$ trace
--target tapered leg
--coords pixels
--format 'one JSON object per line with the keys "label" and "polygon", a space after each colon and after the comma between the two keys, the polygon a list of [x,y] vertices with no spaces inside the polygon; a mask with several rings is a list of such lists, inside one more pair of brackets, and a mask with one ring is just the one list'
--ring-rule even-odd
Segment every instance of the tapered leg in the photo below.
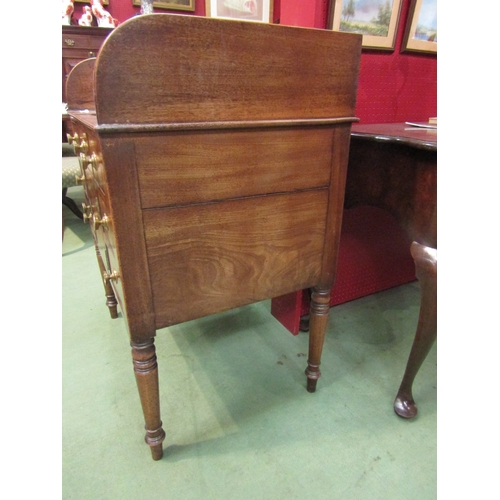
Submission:
{"label": "tapered leg", "polygon": [[411,252],[416,268],[416,275],[420,282],[421,288],[421,303],[418,323],[415,337],[402,381],[394,403],[394,411],[403,418],[412,418],[417,415],[418,410],[412,395],[412,386],[416,375],[436,339],[437,333],[437,250],[413,242],[411,246]]}
{"label": "tapered leg", "polygon": [[[118,303],[112,287],[111,282],[103,280],[105,291],[106,299],[106,305],[108,306],[111,318],[115,320],[118,316],[117,307]],[[106,271],[104,263],[97,244],[95,244],[95,248],[99,267],[102,277]]]}
{"label": "tapered leg", "polygon": [[144,415],[146,432],[145,441],[151,448],[152,456],[154,460],[160,460],[163,455],[162,443],[165,437],[165,433],[162,427],[162,423],[160,418],[159,387],[157,361],[153,337],[143,342],[131,342],[134,370],[142,407]]}
{"label": "tapered leg", "polygon": [[310,311],[309,355],[308,360],[308,366],[306,370],[307,380],[307,392],[315,392],[318,378],[321,376],[320,367],[321,357],[328,319],[328,315],[330,304],[330,288],[327,289],[313,288],[311,296]]}

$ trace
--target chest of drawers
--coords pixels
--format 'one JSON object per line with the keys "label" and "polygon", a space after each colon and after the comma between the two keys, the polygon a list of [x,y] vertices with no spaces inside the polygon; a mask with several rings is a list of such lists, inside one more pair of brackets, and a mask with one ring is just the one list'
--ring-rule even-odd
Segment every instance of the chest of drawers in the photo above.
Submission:
{"label": "chest of drawers", "polygon": [[[62,26],[62,102],[67,104],[66,88],[66,84],[68,76],[71,71],[79,62],[92,57],[96,57],[101,47],[108,35],[112,32],[112,28],[87,27],[75,26]],[[63,138],[66,137],[66,133],[72,132],[71,125],[68,120],[63,120]]]}
{"label": "chest of drawers", "polygon": [[157,368],[154,341],[158,329],[305,288],[313,287],[307,382],[307,391],[315,392],[327,319],[330,291],[335,275],[343,205],[351,122],[356,120],[353,116],[361,43],[361,36],[326,31],[174,15],[139,16],[124,23],[112,33],[97,58],[76,66],[68,81],[68,96],[77,95],[79,87],[95,95],[95,113],[80,113],[77,96],[68,100],[76,135],[71,138],[78,147],[87,200],[86,218],[91,222],[106,285],[110,286],[123,312],[129,331],[134,369],[146,424],[146,439],[155,460],[161,458],[164,434],[160,417]]}

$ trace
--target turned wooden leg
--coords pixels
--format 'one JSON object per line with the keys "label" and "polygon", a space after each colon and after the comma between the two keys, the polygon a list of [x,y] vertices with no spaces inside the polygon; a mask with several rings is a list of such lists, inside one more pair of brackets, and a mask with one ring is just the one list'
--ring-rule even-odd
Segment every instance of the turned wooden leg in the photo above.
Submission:
{"label": "turned wooden leg", "polygon": [[134,370],[142,407],[144,415],[146,432],[145,441],[151,448],[152,456],[154,460],[160,460],[163,455],[162,443],[165,437],[165,433],[162,427],[162,423],[160,418],[159,387],[157,363],[154,342],[154,337],[142,342],[131,341]]}
{"label": "turned wooden leg", "polygon": [[[110,282],[103,279],[103,282],[105,290],[106,299],[106,304],[109,309],[110,315],[112,319],[116,319],[118,317],[117,306],[118,304],[112,286]],[[101,274],[101,278],[106,273],[106,269],[101,255],[97,244],[95,244],[95,248],[99,267]]]}
{"label": "turned wooden leg", "polygon": [[310,311],[309,355],[308,360],[308,366],[305,372],[307,376],[307,392],[315,392],[317,381],[321,374],[319,366],[320,366],[321,357],[328,318],[330,302],[330,289],[313,288],[311,296]]}
{"label": "turned wooden leg", "polygon": [[411,252],[416,268],[416,274],[421,286],[421,302],[418,323],[415,337],[402,381],[394,403],[394,411],[403,418],[412,418],[416,415],[418,410],[412,395],[412,386],[416,375],[436,339],[437,333],[437,250],[413,242],[411,246]]}

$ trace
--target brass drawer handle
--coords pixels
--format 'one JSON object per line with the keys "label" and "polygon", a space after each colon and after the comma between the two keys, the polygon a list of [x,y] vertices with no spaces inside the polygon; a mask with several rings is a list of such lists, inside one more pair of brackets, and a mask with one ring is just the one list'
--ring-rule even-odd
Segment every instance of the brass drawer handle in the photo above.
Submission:
{"label": "brass drawer handle", "polygon": [[69,46],[73,46],[75,45],[75,41],[71,39],[64,39],[65,44]]}
{"label": "brass drawer handle", "polygon": [[115,270],[114,269],[112,273],[106,272],[103,273],[103,279],[106,284],[107,284],[111,281],[117,282],[120,276],[120,274]]}
{"label": "brass drawer handle", "polygon": [[79,136],[78,133],[75,133],[74,136],[71,136],[71,134],[67,133],[67,139],[69,144],[72,145],[78,141],[79,140]]}
{"label": "brass drawer handle", "polygon": [[84,223],[88,223],[92,218],[92,206],[87,205],[86,203],[82,203],[83,213],[83,219]]}
{"label": "brass drawer handle", "polygon": [[97,170],[98,163],[99,161],[99,157],[95,154],[97,153],[92,153],[92,155],[90,156],[85,157],[85,162],[91,166],[94,170]]}
{"label": "brass drawer handle", "polygon": [[80,176],[76,175],[75,176],[75,180],[77,185],[83,185],[85,181],[85,176],[78,177]]}
{"label": "brass drawer handle", "polygon": [[98,230],[101,226],[105,229],[108,229],[108,224],[109,220],[108,216],[104,215],[101,220],[98,215],[94,215],[93,218],[93,224],[94,230]]}

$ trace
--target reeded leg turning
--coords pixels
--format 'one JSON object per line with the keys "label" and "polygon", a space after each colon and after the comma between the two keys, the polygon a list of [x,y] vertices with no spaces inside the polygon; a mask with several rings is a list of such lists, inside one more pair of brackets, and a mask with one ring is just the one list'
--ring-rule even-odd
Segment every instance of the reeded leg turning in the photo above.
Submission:
{"label": "reeded leg turning", "polygon": [[412,418],[417,415],[418,410],[412,395],[412,386],[416,375],[432,346],[437,336],[437,250],[413,242],[411,246],[411,252],[416,268],[416,275],[420,282],[421,288],[421,303],[418,323],[415,337],[402,381],[394,403],[394,411],[403,418]]}
{"label": "reeded leg turning", "polygon": [[154,342],[154,337],[142,342],[131,341],[134,370],[142,407],[144,415],[146,432],[145,441],[151,448],[152,456],[154,460],[160,460],[163,455],[162,443],[165,437],[165,433],[162,427],[162,423],[160,418],[159,387],[157,363]]}
{"label": "reeded leg turning", "polygon": [[307,392],[315,392],[317,381],[321,375],[320,368],[321,357],[328,319],[328,315],[330,304],[330,297],[331,293],[330,288],[327,289],[313,288],[311,296],[310,311],[309,355],[308,360],[308,366],[305,372],[307,376]]}

